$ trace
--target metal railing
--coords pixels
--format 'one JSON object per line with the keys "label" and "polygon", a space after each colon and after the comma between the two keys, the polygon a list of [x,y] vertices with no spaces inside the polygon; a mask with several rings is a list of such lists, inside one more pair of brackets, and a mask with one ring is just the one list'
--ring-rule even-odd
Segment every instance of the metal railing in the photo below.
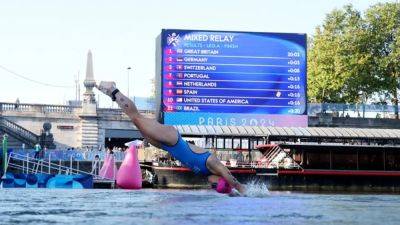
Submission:
{"label": "metal railing", "polygon": [[54,163],[50,155],[47,160],[34,158],[28,155],[24,155],[11,152],[8,157],[7,164],[7,172],[8,168],[11,168],[21,170],[22,173],[27,173],[27,174],[31,173],[35,174],[39,173],[50,174],[55,171],[59,174],[71,175],[76,174],[80,174],[89,175],[93,176],[93,179],[108,179],[103,177],[101,177],[98,173],[89,172],[83,171],[78,168],[73,168],[72,163],[72,158],[70,161],[70,166],[66,166],[62,165],[62,160],[54,160],[59,162],[58,163]]}
{"label": "metal railing", "polygon": [[[271,145],[267,147],[269,149],[265,149],[265,151],[262,158],[258,160],[256,165],[254,166],[257,168],[291,168],[302,169],[302,167],[289,155],[277,144],[271,144]],[[285,159],[290,161],[289,163],[285,162]]]}
{"label": "metal railing", "polygon": [[[43,158],[47,158],[50,157],[54,160],[58,160],[67,161],[71,159],[71,157],[73,161],[91,161],[95,160],[97,155],[99,160],[104,160],[106,156],[106,151],[92,151],[72,150],[46,150],[41,154],[43,154]],[[12,151],[15,152],[13,153],[24,155],[29,155],[30,157],[34,157],[35,153],[35,149],[17,149]],[[115,161],[123,161],[123,160],[125,156],[125,152],[114,152]]]}
{"label": "metal railing", "polygon": [[332,103],[307,103],[307,114],[310,116],[316,116],[321,113],[330,113],[337,117],[355,117],[376,118],[393,118],[396,111],[397,106],[391,105],[367,104],[354,104]]}

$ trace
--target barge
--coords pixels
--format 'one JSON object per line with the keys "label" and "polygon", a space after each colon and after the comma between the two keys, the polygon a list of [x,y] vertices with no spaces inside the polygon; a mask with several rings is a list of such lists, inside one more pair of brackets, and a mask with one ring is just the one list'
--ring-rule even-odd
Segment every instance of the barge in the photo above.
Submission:
{"label": "barge", "polygon": [[[346,192],[367,192],[400,193],[400,130],[394,129],[319,128],[321,127],[305,128],[248,127],[187,126],[176,126],[186,140],[191,140],[203,147],[209,147],[227,166],[233,175],[240,181],[244,183],[253,182],[264,182],[270,190],[285,191],[304,191],[319,192],[323,191]],[[152,167],[152,171],[156,178],[155,186],[162,188],[209,188],[206,177],[197,176],[188,169],[179,165],[154,163]],[[245,155],[244,161],[238,159],[236,155]]]}

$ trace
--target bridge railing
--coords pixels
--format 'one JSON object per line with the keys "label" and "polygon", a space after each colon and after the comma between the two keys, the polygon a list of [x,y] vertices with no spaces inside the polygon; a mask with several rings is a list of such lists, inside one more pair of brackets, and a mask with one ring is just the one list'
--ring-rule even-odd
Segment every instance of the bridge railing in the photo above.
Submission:
{"label": "bridge railing", "polygon": [[3,112],[8,111],[29,112],[50,113],[54,113],[52,112],[59,113],[71,113],[76,108],[80,108],[79,106],[61,105],[57,105],[37,104],[15,103],[12,103],[0,102],[0,112],[3,111]]}
{"label": "bridge railing", "polygon": [[[117,108],[98,108],[97,111],[100,115],[103,114],[109,115],[122,116],[126,116],[124,112],[121,109]],[[138,109],[139,112],[143,114],[154,114],[154,111],[150,110],[144,110]]]}
{"label": "bridge railing", "polygon": [[[368,104],[353,104],[331,103],[307,103],[307,114],[310,116],[316,116],[317,114],[325,112],[335,114],[339,116],[361,117],[363,116],[369,118],[392,118],[396,111],[396,106],[390,105]],[[0,102],[0,112],[13,111],[26,112],[53,113],[69,113],[73,112],[77,108],[81,108],[81,106],[67,105],[34,104],[18,103]],[[118,108],[98,108],[97,110],[99,114],[121,116],[125,116],[122,110]],[[140,112],[146,114],[154,114],[155,110],[148,110],[150,109],[143,110],[139,109]]]}
{"label": "bridge railing", "polygon": [[29,141],[29,142],[32,146],[38,142],[39,138],[39,136],[11,121],[4,118],[5,117],[0,117],[0,127],[1,127],[5,130],[16,135],[16,137],[20,137],[24,139],[25,140]]}
{"label": "bridge railing", "polygon": [[[81,106],[65,105],[61,105],[39,104],[34,104],[18,103],[14,103],[0,102],[0,112],[12,111],[17,112],[27,112],[50,113],[69,113],[73,112],[76,108],[81,108]],[[97,110],[99,114],[110,115],[121,116],[125,116],[125,115],[121,109],[117,108],[98,108]],[[141,110],[139,109],[140,112],[146,114],[154,114],[154,111],[150,110]]]}

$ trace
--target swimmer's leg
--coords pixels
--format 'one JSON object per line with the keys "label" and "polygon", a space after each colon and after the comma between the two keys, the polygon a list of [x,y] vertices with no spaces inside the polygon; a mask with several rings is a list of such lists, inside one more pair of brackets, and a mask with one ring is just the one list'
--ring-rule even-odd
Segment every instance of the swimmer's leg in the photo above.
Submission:
{"label": "swimmer's leg", "polygon": [[[115,93],[115,100],[123,111],[132,121],[142,134],[149,142],[157,147],[161,147],[160,143],[164,143],[168,145],[172,145],[176,144],[177,140],[177,131],[174,127],[170,126],[166,126],[159,123],[155,120],[144,117],[138,110],[134,102],[119,91],[120,92]],[[115,83],[116,82],[112,82],[102,81],[100,84],[95,86],[102,92],[111,97],[113,92],[117,89]]]}
{"label": "swimmer's leg", "polygon": [[141,115],[134,118],[132,118],[132,120],[135,125],[139,130],[144,137],[145,138],[153,145],[159,148],[161,148],[161,144],[159,143],[163,143],[171,146],[176,144],[178,140],[178,136],[177,131],[173,126],[169,126],[163,125],[159,123],[156,120],[147,118]]}
{"label": "swimmer's leg", "polygon": [[164,143],[168,145],[174,145],[178,141],[177,136],[177,131],[174,127],[170,126],[162,125],[157,120],[147,118],[140,113],[137,109],[134,102],[133,102],[119,91],[116,95],[116,100],[118,104],[128,116],[139,130],[144,137],[153,145],[160,148],[161,144],[159,143]]}
{"label": "swimmer's leg", "polygon": [[[237,190],[242,194],[246,193],[245,192],[245,188],[230,172],[215,156],[211,155],[207,160],[206,164],[211,173],[213,173],[214,174],[210,176],[209,177],[209,182],[211,178],[212,182],[218,176],[220,176],[224,178],[231,186]],[[215,175],[217,176],[212,176]]]}

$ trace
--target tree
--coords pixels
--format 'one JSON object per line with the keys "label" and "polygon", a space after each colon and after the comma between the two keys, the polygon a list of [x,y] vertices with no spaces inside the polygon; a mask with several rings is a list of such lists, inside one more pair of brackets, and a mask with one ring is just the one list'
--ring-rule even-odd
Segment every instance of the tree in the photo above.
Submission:
{"label": "tree", "polygon": [[370,51],[373,58],[373,65],[374,73],[382,84],[382,87],[380,91],[381,94],[389,96],[395,106],[395,110],[396,118],[399,119],[398,104],[399,104],[398,97],[398,83],[400,75],[400,3],[387,3],[383,4],[381,3],[373,6],[368,9],[365,14],[365,28],[367,32],[368,40],[370,40]]}
{"label": "tree", "polygon": [[385,3],[373,5],[362,15],[350,5],[334,10],[328,14],[322,26],[317,27],[315,35],[311,40],[308,61],[308,90],[309,98],[316,102],[340,102],[355,103],[378,94],[384,96],[391,96],[394,104],[398,105],[397,94],[397,79],[399,78],[400,66],[399,62],[400,58],[400,3]]}
{"label": "tree", "polygon": [[309,97],[318,102],[355,102],[359,100],[358,92],[361,91],[367,95],[377,88],[371,87],[370,83],[366,81],[371,79],[369,64],[371,57],[365,53],[365,45],[368,41],[366,40],[363,28],[363,21],[359,12],[353,9],[352,5],[348,5],[340,10],[335,10],[328,14],[326,19],[322,27],[317,27],[309,55],[308,62],[309,68]]}

